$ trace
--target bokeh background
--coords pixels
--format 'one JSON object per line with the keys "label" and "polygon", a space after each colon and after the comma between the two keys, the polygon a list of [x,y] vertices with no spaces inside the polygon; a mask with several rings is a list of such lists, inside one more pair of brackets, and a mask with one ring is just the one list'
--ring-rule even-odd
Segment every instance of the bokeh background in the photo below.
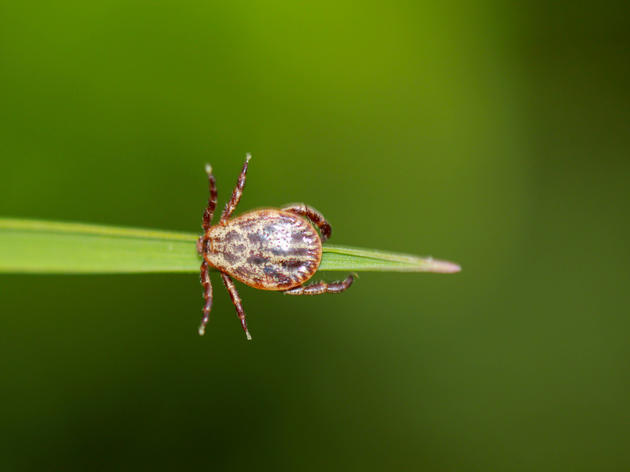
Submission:
{"label": "bokeh background", "polygon": [[1,0],[0,5],[0,215],[198,232],[207,192],[203,163],[213,163],[222,203],[230,193],[246,151],[254,153],[241,210],[302,200],[323,211],[333,224],[333,243],[429,255],[459,261],[465,270],[457,275],[367,273],[343,296],[291,298],[239,286],[255,341],[246,342],[228,297],[215,277],[216,298],[208,335],[197,337],[202,292],[196,275],[43,276],[0,275],[0,469],[5,470],[390,470],[628,470],[630,466],[629,226],[630,76],[627,5],[602,2],[291,2],[194,2],[186,1],[22,2]]}

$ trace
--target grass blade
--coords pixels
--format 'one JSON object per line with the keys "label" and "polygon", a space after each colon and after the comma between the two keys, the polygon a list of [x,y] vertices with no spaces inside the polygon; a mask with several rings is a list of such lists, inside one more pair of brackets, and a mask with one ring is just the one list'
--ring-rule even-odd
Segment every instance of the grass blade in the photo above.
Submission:
{"label": "grass blade", "polygon": [[452,262],[437,260],[430,257],[425,258],[409,255],[376,250],[334,245],[325,245],[323,257],[319,270],[360,271],[380,271],[413,272],[454,273],[461,270],[460,266]]}
{"label": "grass blade", "polygon": [[[54,273],[58,274],[184,272],[198,272],[200,264],[195,245],[198,234],[83,224],[20,219],[0,218],[0,273]],[[451,273],[460,271],[459,265],[449,262],[375,250],[325,244],[320,270],[335,271],[368,271],[427,272]]]}

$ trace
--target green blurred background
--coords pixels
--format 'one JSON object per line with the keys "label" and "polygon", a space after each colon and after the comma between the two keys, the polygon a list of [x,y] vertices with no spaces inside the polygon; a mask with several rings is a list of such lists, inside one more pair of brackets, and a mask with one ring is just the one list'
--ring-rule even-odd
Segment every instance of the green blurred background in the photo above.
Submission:
{"label": "green blurred background", "polygon": [[198,232],[207,194],[203,163],[214,164],[221,206],[233,187],[246,151],[254,153],[240,210],[304,200],[322,211],[334,225],[332,243],[431,255],[460,262],[465,270],[457,275],[367,273],[343,296],[289,298],[240,286],[254,341],[246,342],[228,297],[216,276],[215,304],[207,336],[196,336],[202,301],[197,275],[46,276],[0,275],[0,470],[241,470],[629,470],[630,464],[628,211],[630,95],[629,22],[625,3],[525,2],[191,2],[187,1],[24,2],[0,1],[0,215]]}

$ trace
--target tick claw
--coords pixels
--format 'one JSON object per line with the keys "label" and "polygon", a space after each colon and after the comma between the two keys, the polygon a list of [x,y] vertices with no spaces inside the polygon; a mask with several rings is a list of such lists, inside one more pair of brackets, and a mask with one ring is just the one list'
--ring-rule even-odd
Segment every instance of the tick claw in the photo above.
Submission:
{"label": "tick claw", "polygon": [[205,332],[205,327],[201,326],[200,326],[198,330],[198,332],[200,336],[204,336]]}
{"label": "tick claw", "polygon": [[247,340],[251,341],[252,340],[252,336],[250,334],[248,330],[245,331],[245,332],[247,339]]}

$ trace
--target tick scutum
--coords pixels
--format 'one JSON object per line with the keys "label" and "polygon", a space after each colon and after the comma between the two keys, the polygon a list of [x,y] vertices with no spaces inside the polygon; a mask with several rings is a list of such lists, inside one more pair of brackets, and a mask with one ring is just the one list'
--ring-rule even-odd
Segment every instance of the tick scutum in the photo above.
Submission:
{"label": "tick scutum", "polygon": [[311,224],[300,216],[279,209],[261,209],[247,213],[209,228],[207,235],[209,243],[207,251],[204,255],[206,261],[212,266],[246,284],[260,289],[271,290],[287,290],[302,284],[312,277],[321,263],[322,247],[320,236]]}

